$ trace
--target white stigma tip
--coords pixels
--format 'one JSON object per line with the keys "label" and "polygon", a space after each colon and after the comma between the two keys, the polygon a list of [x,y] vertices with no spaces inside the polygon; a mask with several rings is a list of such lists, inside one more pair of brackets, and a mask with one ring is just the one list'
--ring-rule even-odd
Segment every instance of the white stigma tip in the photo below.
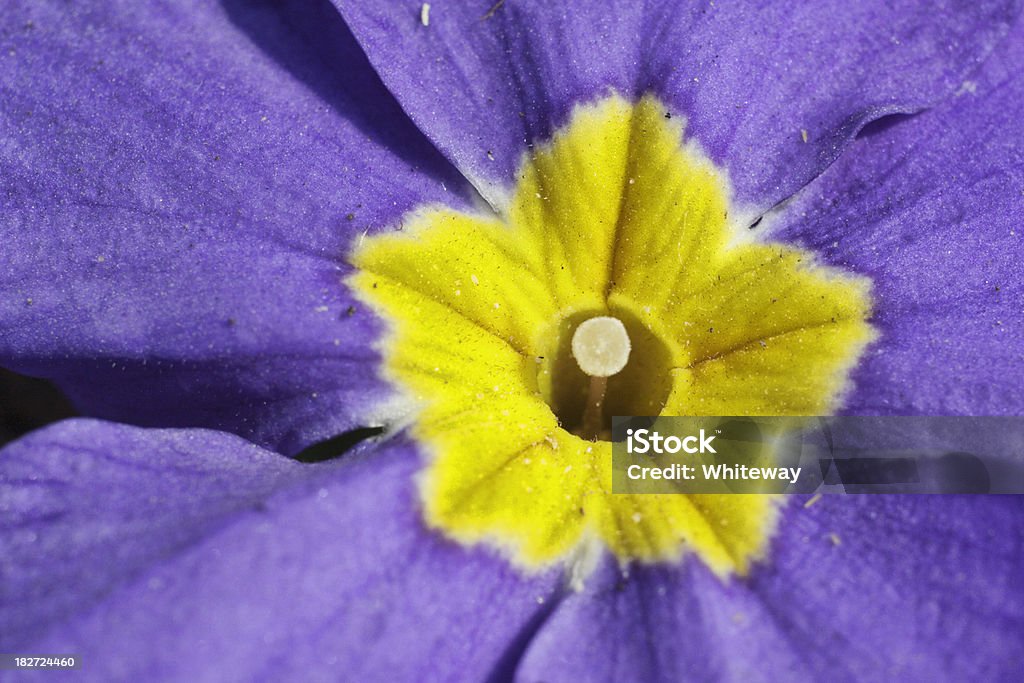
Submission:
{"label": "white stigma tip", "polygon": [[623,323],[615,317],[601,316],[589,319],[579,325],[573,336],[571,345],[572,353],[582,371],[591,377],[609,377],[621,371],[627,363],[631,349],[630,339]]}

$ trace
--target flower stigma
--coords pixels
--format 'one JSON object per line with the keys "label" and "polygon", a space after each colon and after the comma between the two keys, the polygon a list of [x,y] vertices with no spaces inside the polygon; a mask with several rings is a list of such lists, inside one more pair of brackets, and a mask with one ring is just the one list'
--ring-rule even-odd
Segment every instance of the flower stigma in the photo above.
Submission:
{"label": "flower stigma", "polygon": [[599,543],[624,563],[676,562],[691,553],[721,576],[747,573],[752,563],[764,557],[776,525],[779,497],[767,495],[613,495],[609,429],[612,415],[822,415],[839,407],[852,369],[872,338],[870,286],[865,277],[818,263],[810,252],[785,244],[760,242],[729,223],[730,193],[726,175],[683,133],[682,116],[667,117],[665,107],[651,95],[634,102],[615,95],[576,108],[566,125],[524,156],[507,204],[500,214],[424,206],[403,218],[404,229],[366,236],[349,256],[356,269],[347,282],[388,325],[380,346],[384,376],[409,399],[412,431],[426,456],[418,487],[426,525],[461,543],[495,547],[523,570],[538,570],[579,557],[582,550]]}
{"label": "flower stigma", "polygon": [[572,354],[580,368],[590,379],[587,402],[583,417],[581,437],[595,439],[602,434],[602,408],[607,390],[607,378],[621,371],[627,364],[631,348],[629,337],[625,327],[618,319],[608,316],[598,316],[582,322],[574,332],[571,344]]}

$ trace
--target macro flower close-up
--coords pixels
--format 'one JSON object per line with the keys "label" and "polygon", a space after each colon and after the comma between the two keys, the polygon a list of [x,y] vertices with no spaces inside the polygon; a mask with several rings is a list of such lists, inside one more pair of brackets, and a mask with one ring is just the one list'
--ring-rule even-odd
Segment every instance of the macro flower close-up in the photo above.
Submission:
{"label": "macro flower close-up", "polygon": [[[193,2],[12,0],[0,8],[0,463],[0,680],[22,680],[25,658],[75,658],[75,680],[520,681],[1016,681],[1024,670],[1024,499],[1019,495],[620,492],[613,481],[613,418],[624,416],[1024,417],[1024,22],[1019,1],[837,2],[442,0],[197,0]],[[1020,437],[992,433],[955,435],[956,452],[995,448],[1007,467],[1024,463]]]}

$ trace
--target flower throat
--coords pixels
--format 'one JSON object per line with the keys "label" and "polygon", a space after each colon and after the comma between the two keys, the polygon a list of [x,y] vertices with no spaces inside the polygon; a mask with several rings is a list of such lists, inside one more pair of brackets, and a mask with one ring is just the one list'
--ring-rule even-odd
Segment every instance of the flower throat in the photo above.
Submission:
{"label": "flower throat", "polygon": [[[816,264],[812,254],[790,246],[737,239],[728,222],[729,190],[724,174],[684,137],[680,116],[669,118],[663,105],[650,95],[634,103],[615,95],[576,109],[567,125],[524,157],[506,208],[500,215],[426,206],[403,219],[406,229],[367,237],[350,256],[357,269],[348,282],[389,325],[382,346],[384,375],[409,398],[413,434],[422,445],[425,459],[419,483],[425,523],[457,542],[494,546],[527,572],[578,556],[580,545],[599,542],[623,562],[674,562],[689,551],[719,574],[744,573],[765,552],[776,522],[777,500],[767,495],[628,495],[611,493],[611,447],[602,437],[612,415],[812,415],[830,413],[842,398],[849,372],[872,337],[869,284],[864,278]],[[597,335],[574,351],[574,340],[594,318],[618,321],[598,324]],[[622,358],[622,334],[630,346],[620,370],[607,374]]]}

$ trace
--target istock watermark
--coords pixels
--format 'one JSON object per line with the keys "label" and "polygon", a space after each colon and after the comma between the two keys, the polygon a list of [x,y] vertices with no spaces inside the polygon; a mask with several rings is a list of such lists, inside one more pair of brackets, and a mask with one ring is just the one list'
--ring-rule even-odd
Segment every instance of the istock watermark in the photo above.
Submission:
{"label": "istock watermark", "polygon": [[839,417],[739,417],[735,416],[661,417],[628,416],[613,418],[613,493],[658,494],[746,493],[751,494],[828,493],[851,494],[876,493],[1024,493],[1024,417],[843,416]]}

